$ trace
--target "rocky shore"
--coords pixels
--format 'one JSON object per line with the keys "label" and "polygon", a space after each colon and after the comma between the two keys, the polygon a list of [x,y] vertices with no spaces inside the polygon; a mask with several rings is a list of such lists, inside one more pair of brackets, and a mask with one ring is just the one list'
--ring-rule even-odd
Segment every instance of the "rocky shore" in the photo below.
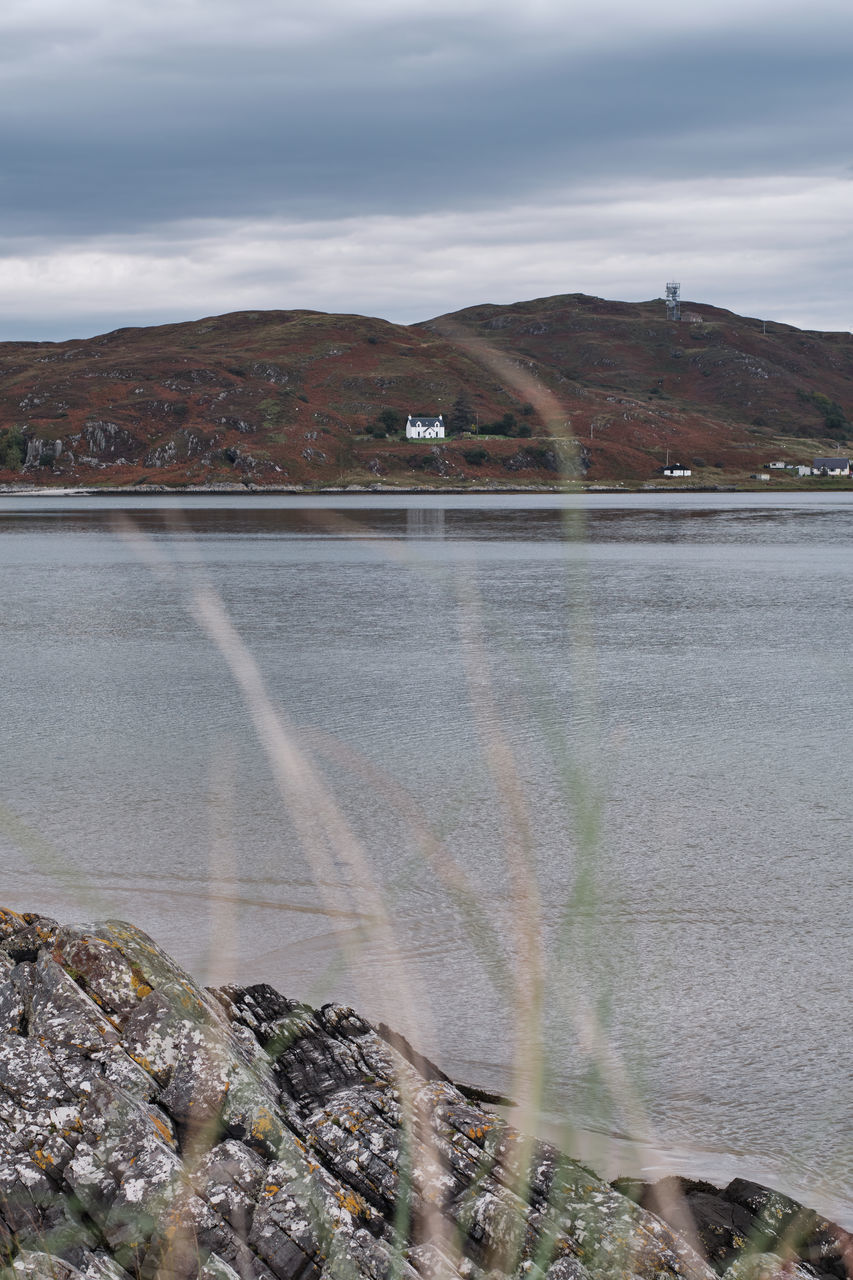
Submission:
{"label": "rocky shore", "polygon": [[0,910],[0,1264],[3,1276],[64,1280],[184,1277],[302,1280],[525,1280],[586,1280],[597,1277],[757,1280],[775,1276],[835,1280],[853,1275],[853,1241],[844,1231],[777,1193],[738,1179],[723,1190],[674,1180],[652,1187],[608,1183],[546,1143],[526,1139],[389,1032],[334,1004],[313,1011],[264,985],[203,990],[142,932],[120,921],[67,927],[35,914]]}

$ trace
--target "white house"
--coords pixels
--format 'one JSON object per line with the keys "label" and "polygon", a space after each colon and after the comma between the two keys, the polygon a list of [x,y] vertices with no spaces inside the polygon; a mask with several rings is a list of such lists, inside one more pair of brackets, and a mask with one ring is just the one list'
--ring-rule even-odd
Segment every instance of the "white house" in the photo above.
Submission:
{"label": "white house", "polygon": [[445,437],[445,427],[442,414],[438,416],[428,415],[410,415],[406,424],[406,438],[411,439],[432,439]]}
{"label": "white house", "polygon": [[816,475],[837,476],[850,476],[850,463],[848,458],[836,457],[813,458],[812,473]]}
{"label": "white house", "polygon": [[691,470],[679,464],[673,464],[670,466],[665,466],[662,470],[664,476],[675,477],[688,477],[692,474]]}
{"label": "white house", "polygon": [[811,476],[812,472],[812,466],[801,464],[796,466],[796,472],[799,477]]}

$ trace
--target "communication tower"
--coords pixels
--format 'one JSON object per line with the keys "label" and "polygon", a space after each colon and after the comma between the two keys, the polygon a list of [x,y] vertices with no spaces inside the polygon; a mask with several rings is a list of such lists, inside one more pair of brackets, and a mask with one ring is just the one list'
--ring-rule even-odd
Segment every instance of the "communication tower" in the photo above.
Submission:
{"label": "communication tower", "polygon": [[667,319],[675,321],[680,321],[681,317],[680,302],[680,282],[668,282],[666,285],[666,297]]}

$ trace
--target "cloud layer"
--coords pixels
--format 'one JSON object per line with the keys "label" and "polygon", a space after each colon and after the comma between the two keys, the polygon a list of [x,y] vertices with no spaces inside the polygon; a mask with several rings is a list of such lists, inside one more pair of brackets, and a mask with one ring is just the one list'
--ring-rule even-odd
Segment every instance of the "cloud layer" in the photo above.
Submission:
{"label": "cloud layer", "polygon": [[58,336],[99,323],[168,319],[245,306],[315,306],[412,319],[491,297],[580,290],[621,297],[656,295],[670,270],[681,276],[691,296],[821,327],[849,327],[851,253],[840,225],[850,215],[853,18],[847,1],[731,0],[695,7],[671,0],[563,4],[434,0],[318,0],[303,17],[274,0],[134,0],[119,7],[97,0],[7,0],[0,21],[0,186],[4,215],[0,237],[1,336]]}

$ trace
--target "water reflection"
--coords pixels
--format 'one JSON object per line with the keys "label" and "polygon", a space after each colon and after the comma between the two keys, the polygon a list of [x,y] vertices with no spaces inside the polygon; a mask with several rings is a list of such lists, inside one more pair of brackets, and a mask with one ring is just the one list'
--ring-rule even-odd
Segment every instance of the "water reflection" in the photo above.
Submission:
{"label": "water reflection", "polygon": [[441,508],[429,509],[414,507],[406,510],[406,537],[413,539],[445,539],[445,510]]}
{"label": "water reflection", "polygon": [[173,539],[209,537],[268,539],[349,538],[442,541],[737,544],[744,540],[761,545],[846,544],[853,540],[853,494],[825,495],[799,494],[770,504],[762,495],[633,495],[602,499],[545,495],[523,499],[510,495],[432,496],[372,498],[360,495],[349,500],[282,496],[210,497],[88,498],[0,497],[0,532],[6,535],[34,533],[102,533],[113,528],[116,511],[124,514],[145,534]]}

